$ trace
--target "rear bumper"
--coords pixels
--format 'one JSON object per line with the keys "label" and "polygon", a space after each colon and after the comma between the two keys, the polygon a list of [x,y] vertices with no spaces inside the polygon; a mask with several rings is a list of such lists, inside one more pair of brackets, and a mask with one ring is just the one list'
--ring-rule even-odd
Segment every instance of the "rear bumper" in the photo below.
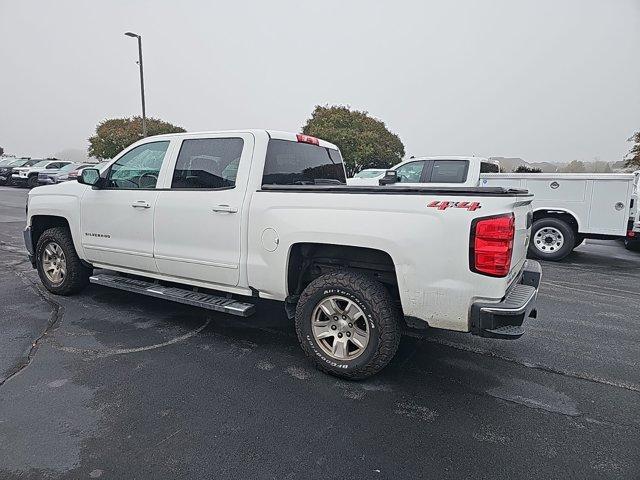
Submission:
{"label": "rear bumper", "polygon": [[476,302],[472,305],[470,317],[471,321],[471,332],[482,337],[509,339],[516,339],[524,334],[523,323],[526,318],[537,318],[536,302],[542,271],[540,264],[532,260],[526,260],[520,281],[510,289],[506,296],[499,303]]}

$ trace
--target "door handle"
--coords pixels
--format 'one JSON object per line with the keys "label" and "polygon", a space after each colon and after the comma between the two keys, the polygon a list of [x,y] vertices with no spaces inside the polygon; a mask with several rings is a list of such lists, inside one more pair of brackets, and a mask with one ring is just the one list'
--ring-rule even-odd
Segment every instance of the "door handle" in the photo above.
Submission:
{"label": "door handle", "polygon": [[145,201],[140,200],[142,201],[137,201],[131,204],[132,207],[137,208],[142,208],[146,209],[150,208],[150,204]]}
{"label": "door handle", "polygon": [[217,205],[211,208],[213,212],[222,213],[237,213],[237,208],[234,208],[228,205]]}

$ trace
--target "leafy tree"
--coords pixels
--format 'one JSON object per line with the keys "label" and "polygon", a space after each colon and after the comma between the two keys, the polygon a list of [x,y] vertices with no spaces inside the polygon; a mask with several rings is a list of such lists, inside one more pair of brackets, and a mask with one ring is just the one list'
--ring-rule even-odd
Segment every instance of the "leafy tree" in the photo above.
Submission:
{"label": "leafy tree", "polygon": [[364,168],[388,168],[400,162],[405,153],[404,146],[399,137],[388,130],[383,122],[370,116],[367,112],[352,110],[345,106],[316,106],[311,115],[302,129],[302,133],[321,138],[337,145],[340,149],[343,156],[349,178]]}
{"label": "leafy tree", "polygon": [[[141,117],[107,119],[99,123],[96,128],[96,134],[88,139],[89,143],[88,155],[100,159],[108,159],[112,158],[125,148],[142,138],[142,121]],[[150,136],[162,134],[184,132],[187,130],[155,118],[147,118],[146,122],[148,135]]]}
{"label": "leafy tree", "polygon": [[3,147],[0,147],[0,155],[1,157],[4,153],[4,151]]}
{"label": "leafy tree", "polygon": [[519,166],[512,171],[515,173],[542,173],[542,169],[539,168],[531,167],[525,165],[521,165]]}
{"label": "leafy tree", "polygon": [[640,167],[640,131],[633,134],[627,141],[634,143],[631,149],[627,155],[626,154],[625,165],[627,167]]}
{"label": "leafy tree", "polygon": [[567,166],[562,169],[562,172],[567,173],[584,173],[586,172],[586,168],[585,164],[581,161],[576,160],[572,160]]}

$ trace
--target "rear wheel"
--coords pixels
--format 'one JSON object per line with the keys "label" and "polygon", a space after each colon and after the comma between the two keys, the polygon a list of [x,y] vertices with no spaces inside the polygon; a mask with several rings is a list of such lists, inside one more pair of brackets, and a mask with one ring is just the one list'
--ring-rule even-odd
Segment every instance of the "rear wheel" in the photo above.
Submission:
{"label": "rear wheel", "polygon": [[38,240],[36,248],[36,264],[39,276],[45,288],[52,293],[59,295],[68,295],[79,292],[88,284],[92,269],[83,265],[77,254],[69,230],[63,227],[54,227],[44,231]]}
{"label": "rear wheel", "polygon": [[553,261],[565,258],[576,246],[576,234],[571,226],[566,222],[557,218],[543,218],[533,222],[532,235],[529,247],[529,254],[536,258]]}
{"label": "rear wheel", "polygon": [[399,344],[401,332],[399,311],[389,293],[382,284],[363,274],[344,270],[324,275],[310,283],[300,297],[296,310],[296,331],[303,350],[319,369],[336,376],[351,379],[361,379],[373,375],[386,366],[396,353]]}

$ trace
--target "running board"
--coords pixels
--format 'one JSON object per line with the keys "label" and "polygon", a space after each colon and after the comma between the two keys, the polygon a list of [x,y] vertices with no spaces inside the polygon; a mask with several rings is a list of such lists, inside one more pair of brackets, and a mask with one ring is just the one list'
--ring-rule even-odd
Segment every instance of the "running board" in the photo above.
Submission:
{"label": "running board", "polygon": [[135,279],[109,274],[98,274],[90,277],[90,282],[95,284],[127,291],[139,294],[163,299],[216,311],[244,317],[248,317],[255,312],[255,308],[253,304],[241,302],[233,299],[175,287],[168,287],[155,283],[143,280]]}

